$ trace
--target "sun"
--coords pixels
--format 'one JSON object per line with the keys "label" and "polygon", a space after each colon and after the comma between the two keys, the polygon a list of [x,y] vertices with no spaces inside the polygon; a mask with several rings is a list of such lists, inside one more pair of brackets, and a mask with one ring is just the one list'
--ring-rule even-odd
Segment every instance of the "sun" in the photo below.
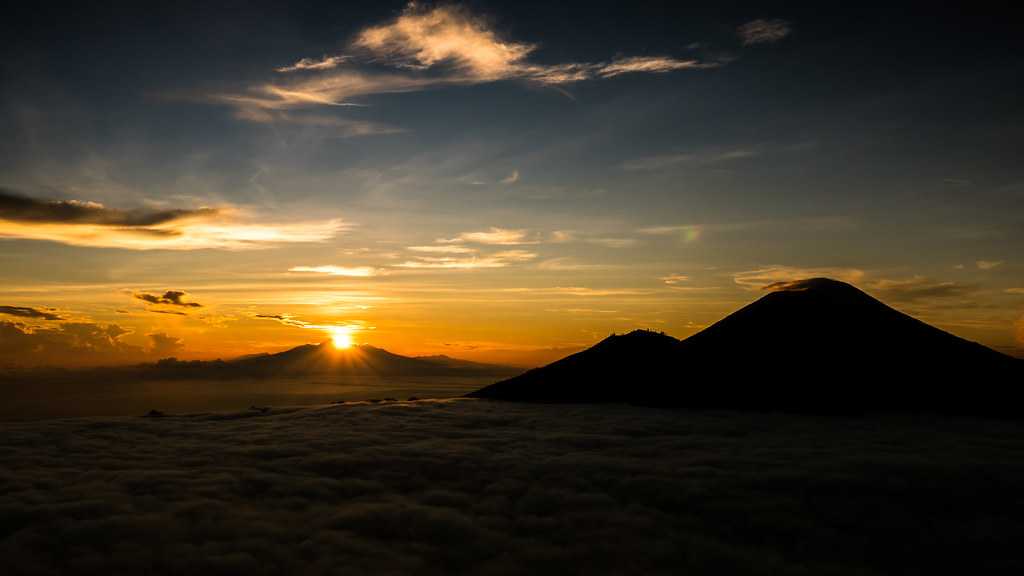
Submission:
{"label": "sun", "polygon": [[331,338],[334,348],[339,349],[347,349],[352,347],[353,343],[353,338],[352,329],[348,327],[335,327],[330,329]]}

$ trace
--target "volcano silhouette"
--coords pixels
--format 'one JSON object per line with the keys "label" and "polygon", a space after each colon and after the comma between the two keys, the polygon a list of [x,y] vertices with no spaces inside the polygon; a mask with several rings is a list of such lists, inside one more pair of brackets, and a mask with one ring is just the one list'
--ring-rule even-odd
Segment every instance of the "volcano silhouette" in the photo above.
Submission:
{"label": "volcano silhouette", "polygon": [[1024,362],[943,331],[893,309],[846,283],[822,278],[770,285],[768,294],[682,342],[666,335],[642,330],[608,338],[589,349],[474,392],[472,397],[541,402],[623,402],[703,408],[844,412],[872,410],[921,410],[951,412],[1004,413],[1016,410]]}

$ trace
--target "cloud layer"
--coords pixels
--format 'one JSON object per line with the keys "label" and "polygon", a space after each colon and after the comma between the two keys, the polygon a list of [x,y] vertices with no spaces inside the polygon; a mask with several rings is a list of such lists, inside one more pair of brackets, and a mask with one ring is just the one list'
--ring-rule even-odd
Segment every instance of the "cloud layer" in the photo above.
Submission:
{"label": "cloud layer", "polygon": [[1016,559],[1022,509],[1018,495],[1024,472],[1018,462],[1024,436],[1018,423],[918,420],[873,422],[780,415],[701,414],[621,406],[542,406],[466,401],[427,401],[348,405],[302,410],[277,409],[161,418],[74,419],[4,423],[0,441],[0,551],[8,574],[483,574],[676,574],[747,573],[752,566],[776,574],[861,574],[887,572],[940,572],[943,566],[968,566],[988,574]]}

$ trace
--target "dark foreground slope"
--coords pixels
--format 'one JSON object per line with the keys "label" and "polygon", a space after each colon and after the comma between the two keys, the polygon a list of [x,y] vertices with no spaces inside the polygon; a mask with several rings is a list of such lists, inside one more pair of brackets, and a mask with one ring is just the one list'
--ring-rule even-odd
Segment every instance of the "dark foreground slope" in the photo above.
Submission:
{"label": "dark foreground slope", "polygon": [[684,341],[645,331],[608,338],[589,350],[472,393],[474,397],[547,402],[590,402],[615,401],[659,405],[740,409],[781,409],[836,412],[871,410],[930,410],[978,413],[1017,413],[1018,390],[1024,375],[1023,362],[937,329],[889,307],[848,284],[825,278],[775,285],[770,293]]}

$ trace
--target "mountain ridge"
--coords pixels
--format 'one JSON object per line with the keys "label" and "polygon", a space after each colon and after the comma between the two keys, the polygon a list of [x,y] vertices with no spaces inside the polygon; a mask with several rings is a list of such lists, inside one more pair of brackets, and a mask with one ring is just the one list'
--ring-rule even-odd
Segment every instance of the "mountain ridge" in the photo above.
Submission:
{"label": "mountain ridge", "polygon": [[280,378],[318,376],[343,376],[385,378],[418,377],[462,377],[509,376],[523,372],[520,368],[500,365],[479,363],[448,357],[408,357],[366,344],[356,345],[344,350],[335,349],[330,340],[319,344],[303,344],[280,352],[252,354],[226,360],[181,360],[171,357],[152,362],[132,365],[69,369],[40,367],[11,371],[10,377],[14,379],[29,377],[74,377],[82,375],[98,378],[151,380],[193,380],[200,379],[223,380]]}
{"label": "mountain ridge", "polygon": [[[648,331],[636,331],[620,336],[613,335],[582,352],[470,393],[470,397],[543,402],[616,402],[710,408],[844,412],[878,409],[922,409],[945,411],[991,412],[1010,409],[999,402],[1017,399],[1016,383],[1024,373],[1024,362],[939,329],[892,308],[851,285],[824,277],[770,285],[767,294],[684,340]],[[968,393],[973,381],[981,379],[988,383],[984,390]]]}

